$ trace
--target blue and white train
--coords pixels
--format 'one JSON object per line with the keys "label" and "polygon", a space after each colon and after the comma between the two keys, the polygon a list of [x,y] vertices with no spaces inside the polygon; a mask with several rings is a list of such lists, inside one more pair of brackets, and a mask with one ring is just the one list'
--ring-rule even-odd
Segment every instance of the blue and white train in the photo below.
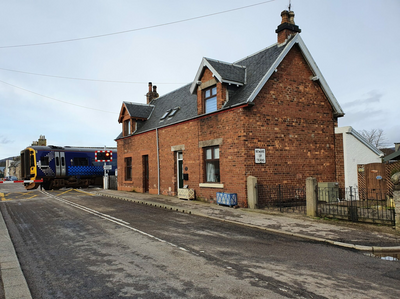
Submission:
{"label": "blue and white train", "polygon": [[35,189],[41,184],[44,189],[59,189],[63,187],[87,187],[90,185],[102,185],[104,172],[104,162],[96,162],[95,153],[106,150],[112,152],[112,161],[106,163],[111,166],[111,170],[107,170],[109,175],[114,175],[117,168],[117,148],[113,148],[73,147],[66,146],[62,147],[49,145],[51,146],[31,146],[21,151],[21,175],[23,179],[32,181],[43,180],[42,184],[34,182],[25,184],[25,189]]}

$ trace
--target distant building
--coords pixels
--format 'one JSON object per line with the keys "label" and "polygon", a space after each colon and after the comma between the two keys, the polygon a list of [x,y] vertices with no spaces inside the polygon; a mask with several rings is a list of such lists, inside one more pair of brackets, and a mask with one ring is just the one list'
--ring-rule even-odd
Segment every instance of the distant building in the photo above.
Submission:
{"label": "distant building", "polygon": [[366,140],[363,136],[350,126],[342,127],[335,128],[335,133],[342,136],[343,140],[344,165],[345,177],[345,188],[351,187],[355,188],[358,187],[358,164],[382,163],[382,158],[385,154],[377,148]]}
{"label": "distant building", "polygon": [[395,161],[399,161],[400,159],[400,143],[395,143],[395,148],[393,152],[385,156],[383,160],[385,162]]}
{"label": "distant building", "polygon": [[18,178],[21,178],[21,164],[19,160],[6,160],[6,166],[4,170],[4,177],[9,176],[14,176]]}
{"label": "distant building", "polygon": [[47,141],[44,135],[40,135],[39,139],[37,140],[39,141],[34,141],[32,142],[32,146],[47,146]]}

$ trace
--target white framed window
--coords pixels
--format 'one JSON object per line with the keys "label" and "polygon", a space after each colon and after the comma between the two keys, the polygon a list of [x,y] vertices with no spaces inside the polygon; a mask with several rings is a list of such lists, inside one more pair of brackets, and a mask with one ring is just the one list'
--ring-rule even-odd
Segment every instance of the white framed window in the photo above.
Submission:
{"label": "white framed window", "polygon": [[217,87],[215,86],[212,87],[204,90],[204,97],[205,113],[210,113],[216,111],[217,111]]}
{"label": "white framed window", "polygon": [[210,147],[204,148],[205,170],[205,182],[210,183],[219,183],[220,181],[220,173],[219,152],[219,146],[212,146],[214,147]]}

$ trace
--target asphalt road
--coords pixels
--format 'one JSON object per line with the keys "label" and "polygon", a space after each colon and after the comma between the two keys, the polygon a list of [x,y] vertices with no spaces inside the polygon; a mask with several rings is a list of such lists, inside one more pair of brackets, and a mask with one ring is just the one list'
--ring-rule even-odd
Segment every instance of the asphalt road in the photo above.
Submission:
{"label": "asphalt road", "polygon": [[58,191],[41,192],[37,190],[28,192],[14,187],[3,190],[0,207],[9,230],[33,298],[400,298],[400,263],[376,259],[354,251],[288,237],[190,215],[104,197],[94,196],[86,190],[63,189]]}

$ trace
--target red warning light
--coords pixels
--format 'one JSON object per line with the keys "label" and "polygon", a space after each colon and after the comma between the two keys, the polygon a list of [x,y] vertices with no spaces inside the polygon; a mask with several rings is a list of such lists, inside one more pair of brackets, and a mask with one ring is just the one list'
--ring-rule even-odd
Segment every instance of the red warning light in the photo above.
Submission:
{"label": "red warning light", "polygon": [[112,160],[112,151],[95,151],[95,161],[98,162],[111,162]]}

